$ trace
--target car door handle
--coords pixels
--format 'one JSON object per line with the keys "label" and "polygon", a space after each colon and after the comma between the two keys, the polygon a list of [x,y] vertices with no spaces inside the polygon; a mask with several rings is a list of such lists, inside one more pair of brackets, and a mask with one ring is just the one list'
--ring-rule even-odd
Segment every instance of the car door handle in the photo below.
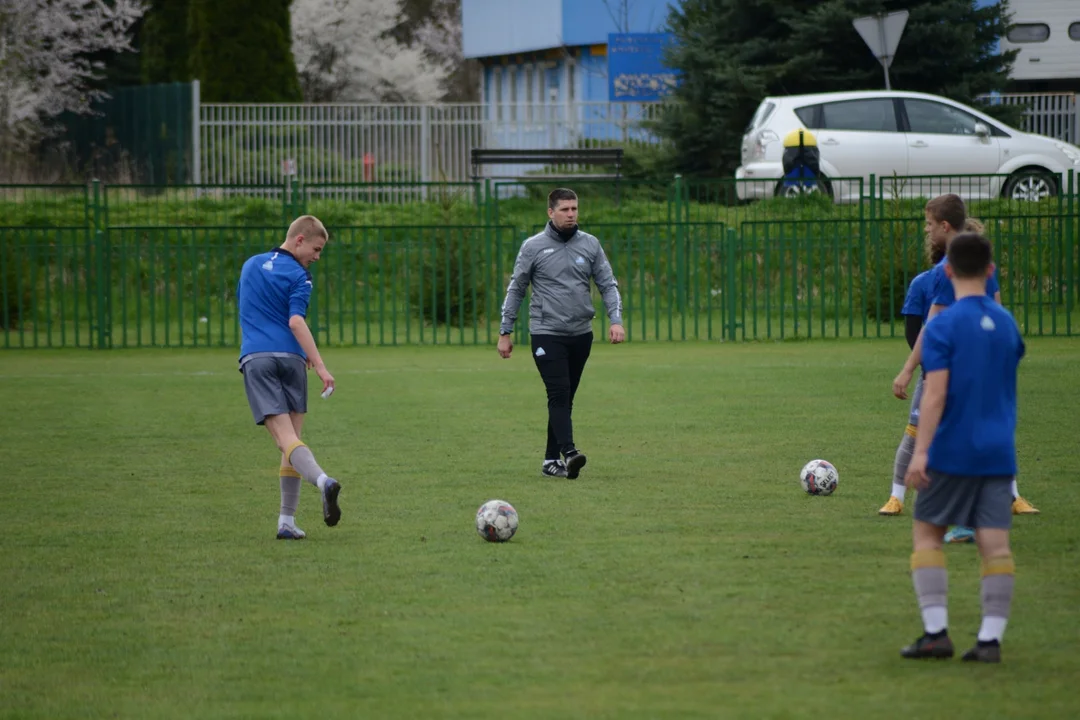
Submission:
{"label": "car door handle", "polygon": [[924,148],[929,147],[929,144],[921,140],[914,143],[911,143],[911,147],[918,148]]}
{"label": "car door handle", "polygon": [[829,146],[834,146],[839,145],[839,142],[834,139],[830,138],[828,139],[827,139],[820,144],[824,145]]}

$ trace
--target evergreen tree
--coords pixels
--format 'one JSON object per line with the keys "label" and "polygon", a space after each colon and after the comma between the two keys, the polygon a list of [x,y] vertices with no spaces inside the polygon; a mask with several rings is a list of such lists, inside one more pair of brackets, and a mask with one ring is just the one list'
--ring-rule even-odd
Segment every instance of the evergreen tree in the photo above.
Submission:
{"label": "evergreen tree", "polygon": [[289,0],[189,0],[189,30],[191,38],[190,76],[200,80],[202,99],[207,102],[296,102],[302,100],[296,66],[291,48]]}
{"label": "evergreen tree", "polygon": [[[666,63],[682,72],[682,82],[656,130],[674,144],[673,164],[686,175],[730,176],[738,164],[742,134],[761,100],[766,96],[885,88],[883,70],[852,25],[853,18],[908,9],[910,15],[889,73],[893,89],[927,92],[974,105],[979,95],[1004,88],[1016,51],[996,54],[995,45],[1008,26],[1008,1],[976,10],[973,0],[685,0],[671,10],[668,23],[677,40],[670,50]],[[1013,108],[984,108],[1015,122]]]}
{"label": "evergreen tree", "polygon": [[143,83],[150,84],[156,83],[185,82],[190,79],[189,58],[190,44],[188,34],[189,0],[152,0],[143,21],[140,35],[141,43],[141,75]]}

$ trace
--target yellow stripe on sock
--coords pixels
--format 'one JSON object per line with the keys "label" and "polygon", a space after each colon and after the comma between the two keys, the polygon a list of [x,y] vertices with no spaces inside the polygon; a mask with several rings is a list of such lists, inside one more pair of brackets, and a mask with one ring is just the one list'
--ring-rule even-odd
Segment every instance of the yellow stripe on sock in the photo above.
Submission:
{"label": "yellow stripe on sock", "polygon": [[912,424],[908,424],[905,429],[905,434],[913,438],[917,437],[917,426]]}
{"label": "yellow stripe on sock", "polygon": [[1012,554],[982,559],[981,574],[983,577],[991,575],[1011,575],[1015,574],[1015,564]]}
{"label": "yellow stripe on sock", "polygon": [[912,571],[922,568],[946,567],[946,558],[943,550],[921,550],[912,552],[910,566]]}
{"label": "yellow stripe on sock", "polygon": [[279,470],[279,477],[290,477],[299,478],[301,477],[300,473],[295,470],[291,465],[282,465]]}
{"label": "yellow stripe on sock", "polygon": [[297,441],[289,446],[286,450],[284,454],[286,460],[291,463],[291,455],[297,448],[302,447],[306,447],[306,444],[301,441]]}

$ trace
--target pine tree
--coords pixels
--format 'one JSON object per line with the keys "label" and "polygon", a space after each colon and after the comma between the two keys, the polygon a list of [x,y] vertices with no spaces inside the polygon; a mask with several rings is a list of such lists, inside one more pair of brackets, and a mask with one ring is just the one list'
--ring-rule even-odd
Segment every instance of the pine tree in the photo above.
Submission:
{"label": "pine tree", "polygon": [[302,100],[296,66],[291,48],[289,0],[190,0],[189,27],[192,43],[189,69],[192,77],[200,80],[202,99],[207,102],[294,102]]}
{"label": "pine tree", "polygon": [[993,47],[1009,23],[1007,1],[976,10],[973,0],[685,0],[669,14],[668,23],[677,40],[666,62],[681,71],[682,82],[656,131],[674,143],[673,165],[689,175],[730,176],[739,162],[741,136],[764,96],[884,88],[883,70],[852,25],[853,18],[905,9],[911,13],[890,71],[892,88],[926,92],[974,105],[979,95],[1004,88],[1016,52],[996,54]]}
{"label": "pine tree", "polygon": [[141,76],[144,83],[186,82],[190,79],[189,58],[191,44],[188,35],[189,0],[153,0],[144,18],[141,31]]}

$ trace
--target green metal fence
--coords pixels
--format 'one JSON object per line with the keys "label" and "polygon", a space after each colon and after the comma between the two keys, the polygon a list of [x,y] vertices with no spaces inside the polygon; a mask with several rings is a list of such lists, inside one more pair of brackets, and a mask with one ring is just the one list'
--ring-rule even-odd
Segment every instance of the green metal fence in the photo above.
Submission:
{"label": "green metal fence", "polygon": [[[505,285],[522,239],[544,227],[543,199],[551,183],[388,184],[292,186],[0,186],[0,269],[0,344],[5,348],[64,347],[238,347],[235,289],[243,259],[279,244],[286,224],[299,213],[316,212],[327,224],[333,237],[313,271],[316,283],[309,318],[318,342],[331,346],[395,344],[482,344],[495,342]],[[738,190],[731,181],[574,185],[580,192],[584,227],[601,238],[619,282],[628,337],[633,341],[782,339],[825,337],[895,337],[903,334],[899,313],[909,281],[926,267],[921,200],[890,190],[900,179],[877,182],[871,178],[859,203],[834,204],[827,198],[780,199],[747,205],[726,204]],[[1080,215],[1072,173],[1057,196],[1026,204],[994,198],[970,203],[995,247],[1003,300],[1028,335],[1073,335],[1075,305],[1080,298]],[[606,315],[596,290],[596,333],[606,333]],[[528,312],[522,311],[516,331],[524,341]],[[948,178],[914,179],[940,189]]]}

